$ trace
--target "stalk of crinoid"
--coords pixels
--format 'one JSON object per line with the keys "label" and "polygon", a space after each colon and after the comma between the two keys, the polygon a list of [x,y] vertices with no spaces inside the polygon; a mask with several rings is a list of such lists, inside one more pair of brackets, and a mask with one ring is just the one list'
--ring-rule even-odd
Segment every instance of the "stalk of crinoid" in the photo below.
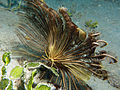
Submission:
{"label": "stalk of crinoid", "polygon": [[[27,19],[24,23],[20,23],[18,27],[20,28],[16,31],[19,38],[23,44],[26,48],[30,48],[32,50],[21,50],[20,53],[24,53],[22,54],[27,55],[38,58],[40,60],[45,62],[44,64],[48,65],[49,67],[53,67],[57,69],[59,74],[59,76],[51,75],[50,82],[57,84],[63,88],[63,89],[70,90],[87,90],[91,89],[85,82],[90,79],[90,76],[93,75],[99,78],[104,80],[108,78],[108,72],[102,68],[102,62],[106,56],[112,59],[111,63],[115,63],[118,61],[112,56],[107,54],[107,52],[103,50],[98,52],[96,52],[96,48],[99,47],[103,47],[107,45],[107,43],[103,40],[99,40],[97,37],[101,34],[98,32],[90,32],[87,36],[86,32],[81,29],[76,25],[73,23],[67,12],[67,9],[63,7],[59,9],[59,13],[51,8],[48,7],[45,2],[42,2],[38,0],[26,0],[26,6],[23,8],[24,12],[23,16]],[[34,51],[40,54],[39,55],[32,52]],[[45,75],[47,74],[43,74],[41,78]]]}

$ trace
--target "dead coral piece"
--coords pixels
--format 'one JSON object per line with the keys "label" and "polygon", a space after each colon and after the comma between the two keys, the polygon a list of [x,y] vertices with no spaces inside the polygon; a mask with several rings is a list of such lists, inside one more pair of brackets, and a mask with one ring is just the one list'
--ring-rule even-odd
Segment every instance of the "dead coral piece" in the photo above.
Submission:
{"label": "dead coral piece", "polygon": [[[103,58],[108,57],[112,59],[115,64],[117,61],[114,57],[109,55],[105,52],[99,51],[101,52],[96,52],[96,48],[101,45],[99,44],[102,43],[104,44],[101,47],[108,45],[105,41],[97,39],[97,37],[101,34],[97,32],[92,32],[87,35],[86,34],[82,29],[78,28],[78,26],[73,23],[67,12],[65,8],[61,8],[59,9],[59,13],[51,8],[50,8],[44,3],[39,0],[26,0],[26,5],[23,9],[26,15],[22,15],[27,19],[27,21],[23,23],[23,22],[19,24],[17,32],[17,35],[25,47],[28,48],[28,46],[31,50],[24,49],[20,50],[20,53],[22,53],[25,55],[27,55],[38,58],[38,60],[45,61],[44,63],[48,66],[56,68],[58,70],[59,76],[51,75],[50,82],[51,82],[62,87],[62,89],[67,90],[80,90],[82,89],[87,90],[91,90],[91,88],[84,82],[88,80],[89,80],[91,75],[95,75],[95,76],[104,80],[108,78],[108,72],[102,68],[102,64],[101,63],[103,60]],[[45,75],[47,75],[45,71],[42,72],[44,72],[42,76],[39,78],[44,78]],[[61,18],[59,14],[61,14],[63,18]],[[32,52],[34,51],[38,53],[38,54]],[[28,37],[28,39],[25,38]]]}

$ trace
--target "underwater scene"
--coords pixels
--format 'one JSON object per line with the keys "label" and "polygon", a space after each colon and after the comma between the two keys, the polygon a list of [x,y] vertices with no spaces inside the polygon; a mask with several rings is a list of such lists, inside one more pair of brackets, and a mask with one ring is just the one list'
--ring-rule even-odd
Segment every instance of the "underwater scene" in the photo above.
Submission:
{"label": "underwater scene", "polygon": [[120,28],[120,0],[0,0],[0,71],[0,90],[120,90]]}

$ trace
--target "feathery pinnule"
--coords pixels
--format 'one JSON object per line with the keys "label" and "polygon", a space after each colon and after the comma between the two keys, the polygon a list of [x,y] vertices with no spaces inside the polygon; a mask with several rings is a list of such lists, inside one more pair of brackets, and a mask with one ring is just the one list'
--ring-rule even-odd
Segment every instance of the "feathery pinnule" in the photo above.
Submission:
{"label": "feathery pinnule", "polygon": [[[55,83],[59,85],[64,89],[69,90],[78,90],[82,89],[87,90],[92,89],[84,82],[88,80],[89,80],[92,74],[104,80],[108,78],[108,72],[102,68],[102,64],[100,63],[105,59],[103,58],[108,57],[112,58],[113,62],[113,63],[117,62],[116,58],[107,54],[106,51],[102,51],[96,52],[96,48],[99,46],[103,47],[107,45],[107,43],[103,40],[98,40],[98,38],[97,37],[101,34],[98,32],[92,32],[87,35],[86,34],[82,29],[78,28],[78,26],[73,23],[71,19],[67,13],[66,8],[63,8],[63,7],[59,9],[59,13],[46,5],[46,3],[39,0],[26,0],[26,5],[23,9],[25,13],[24,17],[29,21],[24,23],[24,22],[19,24],[17,32],[17,34],[22,43],[27,47],[29,47],[33,51],[21,50],[21,54],[23,51],[23,53],[40,59],[42,58],[42,60],[47,61],[46,65],[53,67],[57,69],[60,75],[58,77],[54,75],[51,76],[50,81]],[[42,54],[41,56],[35,55],[32,51]],[[45,71],[41,78],[43,78],[45,74]],[[61,13],[62,17],[60,15]],[[102,46],[101,45],[103,42]]]}

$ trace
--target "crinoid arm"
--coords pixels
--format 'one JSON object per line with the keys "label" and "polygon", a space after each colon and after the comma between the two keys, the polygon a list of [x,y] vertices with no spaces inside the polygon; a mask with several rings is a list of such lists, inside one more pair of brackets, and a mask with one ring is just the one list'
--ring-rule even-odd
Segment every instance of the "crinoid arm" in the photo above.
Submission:
{"label": "crinoid arm", "polygon": [[[58,70],[59,76],[52,75],[49,79],[51,83],[57,84],[63,88],[65,90],[91,90],[91,89],[86,83],[86,81],[90,79],[91,75],[93,75],[99,78],[104,80],[108,78],[108,72],[102,68],[102,62],[106,56],[112,59],[112,63],[116,63],[117,59],[112,56],[107,54],[106,51],[104,51],[96,52],[96,48],[100,46],[100,47],[104,47],[108,44],[103,40],[98,40],[98,38],[97,37],[101,34],[98,32],[91,32],[87,35],[85,31],[81,29],[76,25],[72,21],[67,12],[65,8],[60,8],[58,12],[47,6],[45,2],[44,3],[39,0],[26,0],[26,5],[23,9],[24,13],[25,12],[23,16],[27,19],[28,23],[21,23],[18,27],[17,34],[21,41],[25,46],[30,48],[38,53],[43,54],[40,56],[38,56],[31,51],[23,51],[27,53],[34,57],[38,57],[43,60],[47,62],[48,63],[45,63],[47,66],[56,68]],[[44,74],[41,78],[43,77],[49,74]],[[62,17],[61,19],[60,15],[61,13]],[[45,70],[44,73],[46,73]]]}

